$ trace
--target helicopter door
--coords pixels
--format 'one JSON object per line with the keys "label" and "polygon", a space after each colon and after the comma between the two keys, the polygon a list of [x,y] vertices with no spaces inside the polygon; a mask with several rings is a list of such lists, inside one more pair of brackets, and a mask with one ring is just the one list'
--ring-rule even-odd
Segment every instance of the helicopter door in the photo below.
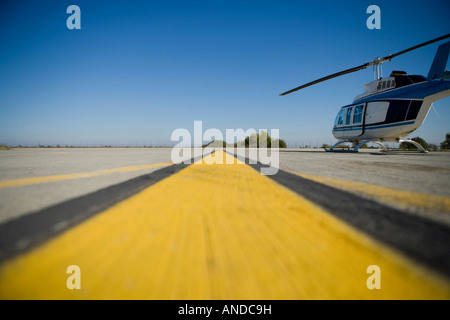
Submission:
{"label": "helicopter door", "polygon": [[333,135],[338,139],[354,139],[359,136],[363,134],[363,126],[364,110],[365,104],[357,104],[359,105],[346,106],[341,108],[336,118],[335,123],[333,130]]}
{"label": "helicopter door", "polygon": [[351,125],[352,123],[351,132],[352,136],[359,136],[363,134],[363,124],[364,104],[359,104],[361,105],[357,105],[352,109],[354,109],[353,113],[351,117]]}
{"label": "helicopter door", "polygon": [[336,118],[335,123],[333,130],[333,135],[338,139],[343,138],[345,134],[344,132],[345,120],[345,115],[348,109],[349,108],[344,107],[342,108],[341,108]]}

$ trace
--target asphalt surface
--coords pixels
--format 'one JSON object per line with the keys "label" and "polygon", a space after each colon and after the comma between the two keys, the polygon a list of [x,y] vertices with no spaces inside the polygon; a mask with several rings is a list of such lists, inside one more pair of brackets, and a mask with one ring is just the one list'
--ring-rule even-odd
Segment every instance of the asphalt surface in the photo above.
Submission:
{"label": "asphalt surface", "polygon": [[314,151],[302,149],[287,149],[280,151],[280,168],[284,170],[351,181],[362,182],[392,188],[435,195],[450,196],[450,153],[446,152],[414,153],[397,152],[386,153],[364,149],[357,153],[328,153],[321,151]]}
{"label": "asphalt surface", "polygon": [[[434,276],[450,279],[450,153],[392,153],[386,154],[371,150],[356,153],[329,153],[315,149],[288,149],[279,151],[279,169],[277,174],[266,176],[276,184],[271,184],[259,174],[266,165],[250,163],[249,158],[241,159],[256,171],[244,173],[242,167],[212,166],[208,164],[173,164],[171,160],[172,149],[164,148],[24,148],[0,151],[0,279],[2,263],[7,263],[2,277],[11,277],[8,270],[37,263],[33,255],[36,249],[55,243],[55,249],[48,249],[50,259],[64,259],[54,252],[66,251],[65,232],[69,230],[83,234],[90,233],[98,235],[98,250],[92,245],[93,255],[110,245],[108,237],[122,238],[125,231],[118,222],[110,230],[102,228],[102,223],[82,223],[92,221],[99,213],[117,210],[119,216],[138,234],[148,219],[144,213],[144,223],[128,218],[130,212],[146,209],[155,212],[167,210],[167,224],[176,223],[169,218],[174,212],[199,213],[203,222],[199,225],[192,222],[178,223],[168,230],[167,237],[171,238],[178,228],[186,238],[185,230],[198,229],[208,237],[226,232],[228,238],[240,228],[240,216],[218,223],[222,211],[247,216],[261,214],[261,218],[307,214],[319,217],[323,214],[315,211],[326,212],[324,220],[307,231],[303,222],[298,222],[298,236],[294,232],[287,238],[299,241],[309,233],[312,238],[316,237],[320,248],[325,245],[318,242],[333,236],[321,229],[325,225],[331,225],[332,230],[342,223],[357,230],[356,235],[345,227],[336,240],[330,240],[342,256],[336,260],[369,260],[371,249],[376,257],[386,249],[353,248],[355,238],[357,243],[366,243],[365,236],[407,261],[406,265],[425,269]],[[263,241],[271,238],[280,249],[288,244],[275,234],[285,229],[289,236],[290,227],[274,220],[274,226],[266,231]],[[430,297],[443,297],[434,289],[430,289],[428,282],[397,279],[395,283],[407,293],[409,284],[430,293]],[[273,272],[272,259],[279,260],[288,267],[292,257],[271,257],[270,246],[265,249],[268,257],[259,262]],[[247,274],[230,272],[223,269],[222,279],[241,276],[246,279],[254,277],[254,270],[247,270]],[[310,251],[317,261],[322,261],[323,272],[328,273],[329,262],[320,255],[321,249]],[[349,297],[331,287],[327,293],[311,297]],[[252,248],[234,246],[234,252],[241,252],[244,257],[261,244],[254,243]],[[253,242],[261,233],[244,235],[247,231],[238,235],[245,242]],[[407,272],[395,264],[389,267],[393,275]],[[23,278],[35,276],[30,267],[23,269]],[[271,200],[260,198],[264,192],[279,194]],[[11,279],[11,284],[0,287],[0,295],[11,286],[21,287]],[[335,277],[348,277],[342,268],[337,268]],[[24,254],[26,260],[8,264],[10,260]],[[205,243],[195,235],[200,254]],[[204,296],[192,295],[187,298],[216,297],[214,292]],[[246,265],[248,261],[239,259],[231,264]],[[184,159],[190,159],[198,154],[187,152]],[[135,257],[138,265],[151,262]],[[357,290],[350,297],[367,296]],[[168,264],[161,266],[160,273],[167,273]],[[144,250],[158,244],[149,244],[141,243]],[[224,223],[230,227],[223,230],[216,228]],[[290,282],[296,283],[298,276],[292,275]],[[288,204],[301,199],[307,203]],[[249,292],[254,295],[260,289],[256,287]],[[214,258],[219,261],[225,258],[219,254]],[[107,259],[117,260],[113,252]],[[298,290],[288,285],[284,290]],[[26,290],[18,291],[18,296],[23,296]],[[206,279],[208,286],[216,280]],[[106,289],[93,286],[101,293]],[[108,225],[117,219],[106,219]],[[166,297],[171,297],[174,291],[168,291]],[[198,255],[199,263],[206,257]],[[162,256],[168,254],[162,246]],[[162,190],[165,183],[172,186]],[[398,293],[391,292],[392,296],[398,298]],[[316,288],[318,279],[310,288]],[[202,228],[206,220],[213,219]],[[124,247],[125,253],[133,249]],[[190,243],[194,238],[183,239]],[[300,197],[292,198],[292,192]],[[41,272],[49,272],[46,266]],[[171,281],[179,277],[173,274]],[[294,297],[302,295],[300,290]],[[240,291],[239,286],[231,289]],[[125,297],[120,294],[111,297]]]}
{"label": "asphalt surface", "polygon": [[[95,172],[103,170],[162,163],[171,161],[171,149],[165,148],[159,149],[129,148],[19,148],[0,151],[0,181],[8,181],[12,180]],[[0,188],[0,223],[50,206],[80,196],[93,192],[159,169],[158,167],[138,170],[118,171],[86,177],[67,179],[50,183],[27,184],[19,187],[7,188]]]}
{"label": "asphalt surface", "polygon": [[[132,168],[132,170],[115,170],[122,168],[128,168],[145,165],[170,163],[172,149],[168,148],[17,148],[0,151],[0,181],[13,181],[13,180],[74,174],[95,173],[89,177],[77,176],[48,183],[28,183],[19,187],[0,188],[0,223],[99,190],[160,169],[160,166],[149,168]],[[425,154],[415,153],[394,153],[386,154],[368,149],[358,153],[327,153],[320,149],[281,149],[279,153],[279,168],[288,172],[355,182],[423,194],[450,198],[450,153],[438,152]],[[450,209],[438,212],[424,212],[420,207],[412,205],[407,206],[403,205],[400,209],[406,209],[410,212],[427,215],[433,219],[439,219],[445,223],[450,223]],[[368,197],[385,204],[385,199],[373,195]],[[186,152],[186,159],[193,157],[195,152]],[[101,170],[112,170],[104,175]],[[395,201],[388,204],[396,206]]]}

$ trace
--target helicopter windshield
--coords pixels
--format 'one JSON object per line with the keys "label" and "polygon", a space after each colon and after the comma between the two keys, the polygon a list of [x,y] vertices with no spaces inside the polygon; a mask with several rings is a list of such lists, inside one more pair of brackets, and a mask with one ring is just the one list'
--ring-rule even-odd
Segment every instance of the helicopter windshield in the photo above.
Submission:
{"label": "helicopter windshield", "polygon": [[346,126],[356,124],[358,124],[362,122],[364,106],[364,105],[359,104],[361,105],[351,106],[346,106],[341,108],[338,113],[335,120],[334,125],[336,126],[340,126],[344,125]]}
{"label": "helicopter windshield", "polygon": [[341,125],[343,124],[345,109],[343,109],[345,108],[341,109],[336,118],[335,125]]}

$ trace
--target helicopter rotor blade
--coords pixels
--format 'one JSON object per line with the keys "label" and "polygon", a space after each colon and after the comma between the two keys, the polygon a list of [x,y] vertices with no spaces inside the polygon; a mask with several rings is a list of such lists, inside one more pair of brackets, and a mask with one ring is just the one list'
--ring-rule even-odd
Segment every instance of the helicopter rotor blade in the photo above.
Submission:
{"label": "helicopter rotor blade", "polygon": [[343,75],[361,70],[367,68],[370,64],[371,63],[366,63],[362,65],[357,67],[352,68],[339,72],[333,74],[316,80],[303,85],[290,90],[286,92],[280,94],[280,96],[286,95],[304,88],[324,81]]}
{"label": "helicopter rotor blade", "polygon": [[280,94],[280,96],[283,96],[299,90],[318,83],[337,77],[343,75],[361,70],[371,66],[377,65],[383,63],[387,61],[391,61],[393,58],[403,54],[419,48],[430,44],[450,37],[450,34],[448,34],[428,41],[393,54],[387,56],[380,59],[378,58],[371,62],[366,63],[362,65],[352,68],[339,72],[330,75],[313,81]]}
{"label": "helicopter rotor blade", "polygon": [[445,39],[450,37],[450,34],[448,34],[425,42],[409,48],[401,51],[394,54],[389,55],[380,59],[383,62],[387,60],[389,60],[389,61],[393,58],[403,54],[414,50],[419,48]]}

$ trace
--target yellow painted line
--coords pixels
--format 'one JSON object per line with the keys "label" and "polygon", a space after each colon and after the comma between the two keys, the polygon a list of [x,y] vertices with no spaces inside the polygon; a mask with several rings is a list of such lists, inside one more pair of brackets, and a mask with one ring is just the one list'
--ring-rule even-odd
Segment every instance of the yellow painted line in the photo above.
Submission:
{"label": "yellow painted line", "polygon": [[168,166],[174,164],[171,162],[164,162],[166,163],[161,163],[145,165],[124,167],[102,170],[100,170],[82,173],[77,173],[57,175],[40,177],[36,177],[10,180],[0,181],[0,189],[5,188],[22,186],[34,184],[45,183],[57,181],[77,179],[83,178],[87,178],[121,172],[135,171],[142,170],[159,167]]}
{"label": "yellow painted line", "polygon": [[401,206],[405,208],[409,208],[411,207],[431,213],[450,213],[450,197],[432,195],[415,192],[401,190],[369,184],[361,182],[348,181],[306,174],[292,173],[307,179],[327,185],[332,187],[337,188],[360,195],[369,197],[373,199],[382,199],[383,202],[387,202],[397,206]]}
{"label": "yellow painted line", "polygon": [[[450,299],[450,288],[448,283],[429,274],[335,218],[317,206],[271,180],[245,164],[206,164],[192,165],[163,180],[71,229],[37,249],[5,263],[0,269],[0,299]],[[66,282],[70,275],[65,272],[70,265],[80,266],[80,289],[67,289]],[[380,266],[380,289],[368,289],[366,284],[369,276],[366,269],[372,265]],[[214,156],[231,157],[218,150]]]}

